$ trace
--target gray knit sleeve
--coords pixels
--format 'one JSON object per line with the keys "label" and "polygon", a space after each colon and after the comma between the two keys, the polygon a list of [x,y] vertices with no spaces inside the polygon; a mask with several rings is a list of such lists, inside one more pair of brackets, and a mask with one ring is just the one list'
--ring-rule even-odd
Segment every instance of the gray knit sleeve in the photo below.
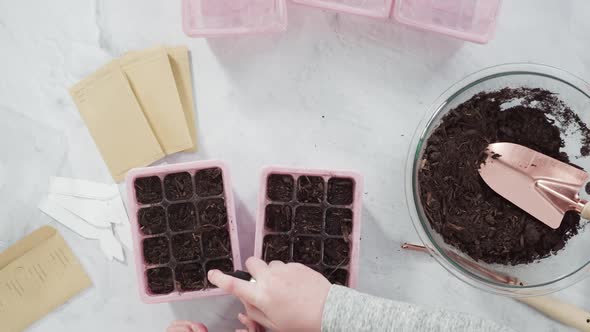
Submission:
{"label": "gray knit sleeve", "polygon": [[322,321],[322,332],[357,331],[394,331],[398,332],[447,331],[459,332],[463,331],[476,332],[513,332],[513,330],[499,325],[493,322],[478,318],[468,314],[428,308],[401,302],[393,301],[370,296],[341,286],[332,286],[325,304]]}

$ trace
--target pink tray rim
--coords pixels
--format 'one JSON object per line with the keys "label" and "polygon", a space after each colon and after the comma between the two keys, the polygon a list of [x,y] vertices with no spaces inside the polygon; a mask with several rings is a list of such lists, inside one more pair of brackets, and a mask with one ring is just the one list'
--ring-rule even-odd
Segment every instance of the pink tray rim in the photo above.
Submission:
{"label": "pink tray rim", "polygon": [[264,227],[264,212],[266,204],[266,180],[269,174],[314,175],[318,176],[341,177],[345,177],[352,178],[355,182],[355,191],[353,209],[353,223],[351,257],[349,267],[349,278],[348,287],[353,288],[357,288],[358,279],[361,229],[362,221],[362,199],[364,184],[363,176],[359,172],[348,170],[339,170],[317,169],[299,168],[279,166],[267,166],[262,169],[260,180],[258,196],[258,203],[256,223],[254,256],[262,258],[262,248],[263,236],[265,232]]}
{"label": "pink tray rim", "polygon": [[378,18],[383,18],[385,19],[390,17],[394,2],[393,0],[390,1],[389,5],[389,9],[382,11],[371,10],[358,8],[353,7],[345,5],[324,3],[318,3],[317,0],[291,0],[295,3],[303,5],[317,8],[330,10],[344,13],[358,15],[367,17]]}
{"label": "pink tray rim", "polygon": [[495,35],[498,17],[502,3],[502,1],[498,1],[498,5],[492,23],[491,23],[487,34],[481,34],[469,33],[433,25],[422,24],[410,19],[401,16],[399,8],[400,4],[395,2],[393,13],[395,20],[402,24],[406,25],[425,31],[435,32],[455,38],[477,43],[482,44],[488,43]]}
{"label": "pink tray rim", "polygon": [[183,294],[175,293],[163,295],[148,295],[147,289],[143,259],[140,242],[143,237],[139,232],[137,217],[137,212],[139,207],[135,199],[134,190],[135,178],[154,175],[158,176],[172,173],[209,168],[214,167],[218,167],[222,170],[224,187],[224,191],[228,213],[228,223],[230,230],[230,239],[232,247],[232,255],[234,263],[234,267],[238,270],[242,269],[235,208],[235,203],[233,193],[231,176],[225,163],[218,160],[209,160],[207,161],[198,161],[168,165],[137,168],[129,171],[126,177],[126,185],[128,204],[128,214],[130,219],[134,250],[135,263],[139,294],[141,299],[145,303],[150,304],[188,300],[212,296],[226,295],[227,293],[219,289],[213,289],[201,291],[188,292]]}
{"label": "pink tray rim", "polygon": [[281,32],[286,31],[288,24],[288,18],[286,6],[286,0],[276,0],[279,6],[280,25],[257,28],[244,28],[222,29],[218,28],[216,29],[192,29],[189,24],[190,17],[189,0],[182,0],[182,24],[183,30],[187,36],[194,37],[203,37],[207,38],[222,37],[227,37],[237,35]]}

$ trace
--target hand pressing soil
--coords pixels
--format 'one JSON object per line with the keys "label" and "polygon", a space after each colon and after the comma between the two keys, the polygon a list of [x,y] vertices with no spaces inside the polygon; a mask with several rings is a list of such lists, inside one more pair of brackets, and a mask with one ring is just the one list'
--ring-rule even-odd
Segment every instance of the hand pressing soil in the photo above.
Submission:
{"label": "hand pressing soil", "polygon": [[[560,128],[555,124],[556,120],[563,128],[567,123],[577,125],[583,136],[582,144],[590,142],[590,131],[572,111],[561,103],[549,92],[537,89],[505,89],[498,91],[478,94],[446,114],[426,142],[424,156],[418,176],[420,196],[426,215],[432,227],[441,234],[446,243],[451,244],[475,259],[490,263],[509,264],[513,265],[533,262],[563,248],[567,240],[577,233],[580,217],[575,213],[567,213],[560,227],[555,231],[512,204],[489,188],[479,175],[478,170],[486,158],[485,147],[494,142],[508,142],[522,145],[567,163],[570,159],[561,149],[564,145]],[[524,104],[502,110],[502,104],[515,98],[523,98]]]}

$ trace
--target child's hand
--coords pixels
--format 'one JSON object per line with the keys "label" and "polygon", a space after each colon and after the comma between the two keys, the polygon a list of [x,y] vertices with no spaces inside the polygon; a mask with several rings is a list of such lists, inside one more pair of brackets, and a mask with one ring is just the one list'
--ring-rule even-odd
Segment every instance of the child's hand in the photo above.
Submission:
{"label": "child's hand", "polygon": [[206,326],[200,323],[196,323],[188,321],[175,321],[167,328],[166,332],[208,332],[208,330]]}
{"label": "child's hand", "polygon": [[321,330],[321,322],[324,304],[330,289],[331,285],[321,274],[303,265],[296,263],[285,264],[274,260],[268,265],[263,261],[257,258],[251,257],[245,262],[248,270],[256,280],[255,284],[229,276],[217,270],[210,271],[207,278],[220,288],[240,299],[246,308],[248,318],[264,326],[269,329],[283,332],[296,331],[308,331],[312,332]]}

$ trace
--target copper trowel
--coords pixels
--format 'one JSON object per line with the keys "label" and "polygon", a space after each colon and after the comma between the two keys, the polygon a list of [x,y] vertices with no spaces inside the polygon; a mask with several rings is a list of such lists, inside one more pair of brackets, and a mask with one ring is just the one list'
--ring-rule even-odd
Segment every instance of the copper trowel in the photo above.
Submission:
{"label": "copper trowel", "polygon": [[484,181],[496,192],[531,215],[554,229],[559,227],[566,211],[575,210],[585,219],[590,219],[590,204],[579,197],[580,190],[587,182],[589,175],[584,171],[523,146],[511,143],[493,143],[488,146],[486,152],[488,156],[484,164],[480,166],[479,172]]}

